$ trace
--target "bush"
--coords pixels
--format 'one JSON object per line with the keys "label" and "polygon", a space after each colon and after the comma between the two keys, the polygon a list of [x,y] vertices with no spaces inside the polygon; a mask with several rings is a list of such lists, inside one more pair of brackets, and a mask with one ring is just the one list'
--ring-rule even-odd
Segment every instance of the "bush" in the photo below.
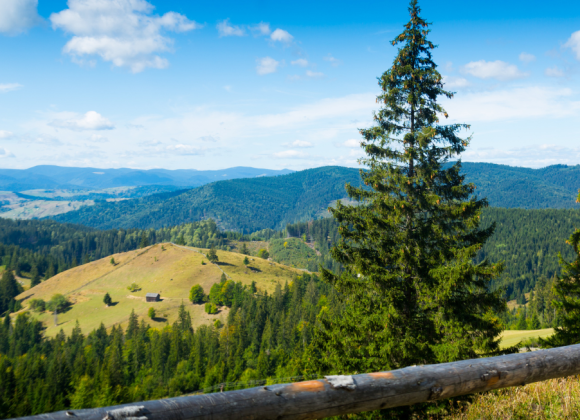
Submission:
{"label": "bush", "polygon": [[260,249],[258,253],[258,257],[264,259],[268,259],[269,257],[269,253],[266,249],[262,248],[263,249]]}
{"label": "bush", "polygon": [[217,253],[214,247],[212,246],[207,255],[207,259],[211,262],[213,263],[217,263],[219,260]]}
{"label": "bush", "polygon": [[133,283],[131,285],[127,287],[128,290],[132,292],[136,292],[136,291],[140,290],[139,284]]}
{"label": "bush", "polygon": [[154,319],[156,316],[156,310],[152,307],[150,307],[148,311],[148,316],[152,319]]}
{"label": "bush", "polygon": [[219,311],[217,311],[217,307],[214,303],[210,302],[207,302],[205,305],[205,312],[209,314],[215,314]]}
{"label": "bush", "polygon": [[30,310],[32,310],[36,312],[44,312],[46,309],[46,303],[44,300],[40,299],[34,299],[30,300],[29,305]]}
{"label": "bush", "polygon": [[66,310],[70,305],[70,303],[64,295],[60,294],[56,294],[51,297],[51,298],[49,302],[47,303],[46,308],[50,311],[55,311],[62,312]]}
{"label": "bush", "polygon": [[199,285],[195,285],[190,289],[189,300],[194,304],[199,304],[203,303],[204,297],[204,292],[203,288]]}

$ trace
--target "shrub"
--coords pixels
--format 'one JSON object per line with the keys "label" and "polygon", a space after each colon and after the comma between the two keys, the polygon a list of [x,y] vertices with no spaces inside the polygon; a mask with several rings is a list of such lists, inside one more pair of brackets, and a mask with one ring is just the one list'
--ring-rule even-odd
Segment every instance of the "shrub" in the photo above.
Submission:
{"label": "shrub", "polygon": [[44,312],[46,309],[46,303],[44,300],[40,299],[33,299],[29,301],[30,309],[36,312]]}
{"label": "shrub", "polygon": [[269,253],[266,249],[262,248],[263,249],[260,249],[258,253],[258,257],[264,259],[268,259],[269,257]]}
{"label": "shrub", "polygon": [[217,311],[217,307],[214,303],[210,302],[207,302],[205,305],[205,312],[209,314],[215,314],[219,311]]}
{"label": "shrub", "polygon": [[133,283],[131,285],[127,287],[128,290],[132,292],[136,292],[136,291],[140,290],[139,284]]}
{"label": "shrub", "polygon": [[203,303],[204,297],[204,292],[203,288],[199,285],[195,285],[190,289],[189,300],[194,304],[199,304]]}
{"label": "shrub", "polygon": [[47,303],[46,308],[50,311],[55,311],[62,312],[67,309],[70,305],[70,303],[64,295],[60,294],[56,294],[51,297],[51,298],[49,302]]}
{"label": "shrub", "polygon": [[148,311],[148,316],[152,319],[154,319],[156,316],[156,310],[152,307],[150,307]]}

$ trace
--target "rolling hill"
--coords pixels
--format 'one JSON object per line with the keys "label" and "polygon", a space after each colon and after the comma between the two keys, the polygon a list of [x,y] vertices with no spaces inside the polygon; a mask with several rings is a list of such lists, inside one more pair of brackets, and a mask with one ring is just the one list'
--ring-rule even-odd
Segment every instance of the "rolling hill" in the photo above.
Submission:
{"label": "rolling hill", "polygon": [[[77,320],[84,331],[90,331],[99,327],[101,321],[108,329],[114,325],[125,325],[133,308],[137,315],[158,328],[171,324],[176,320],[178,308],[183,301],[191,315],[194,327],[211,323],[218,319],[224,322],[228,312],[227,307],[214,316],[204,312],[204,305],[193,305],[188,301],[189,291],[193,285],[200,284],[207,295],[213,283],[218,283],[223,272],[232,280],[249,286],[255,280],[259,292],[272,292],[278,283],[291,282],[294,277],[303,271],[254,257],[247,268],[243,263],[244,255],[231,252],[218,251],[219,265],[209,263],[203,254],[206,250],[180,246],[164,243],[133,251],[113,255],[116,265],[112,266],[110,256],[63,272],[16,296],[27,310],[31,299],[42,299],[47,302],[56,293],[64,294],[73,304],[68,311],[58,315],[57,326],[54,322],[54,316],[49,312],[38,313],[31,311],[46,327],[45,335],[51,336],[63,329],[68,336],[74,327]],[[145,302],[145,293],[161,293],[161,302]],[[146,313],[150,307],[155,307],[157,314],[156,320],[149,320]],[[106,292],[112,297],[113,305],[106,307],[102,301]],[[141,289],[131,293],[126,287],[135,282]]]}
{"label": "rolling hill", "polygon": [[[242,231],[247,233],[267,228],[280,229],[289,223],[320,218],[324,209],[335,200],[345,197],[344,184],[348,182],[359,186],[360,180],[358,169],[339,167],[322,167],[275,177],[265,177],[214,182],[195,189],[163,195],[156,195],[120,202],[102,203],[53,217],[57,221],[82,224],[102,229],[113,228],[155,228],[174,225],[206,218],[214,218],[222,229]],[[467,181],[477,184],[477,195],[488,198],[491,206],[498,207],[533,209],[556,208],[580,208],[575,202],[576,191],[580,186],[580,166],[557,165],[539,169],[522,168],[483,163],[463,163],[463,171]]]}

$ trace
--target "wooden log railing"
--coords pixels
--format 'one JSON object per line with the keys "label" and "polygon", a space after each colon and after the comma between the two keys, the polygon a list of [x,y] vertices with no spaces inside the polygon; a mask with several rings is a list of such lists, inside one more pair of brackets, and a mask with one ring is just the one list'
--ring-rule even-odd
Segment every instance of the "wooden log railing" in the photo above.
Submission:
{"label": "wooden log railing", "polygon": [[242,390],[156,400],[111,407],[66,411],[21,418],[29,420],[160,420],[187,420],[210,419],[214,420],[253,419],[317,419],[335,415],[361,412],[408,405],[541,381],[561,377],[580,374],[580,344],[547,350],[433,365],[417,366],[392,371],[343,376],[329,376],[325,379],[258,387]]}

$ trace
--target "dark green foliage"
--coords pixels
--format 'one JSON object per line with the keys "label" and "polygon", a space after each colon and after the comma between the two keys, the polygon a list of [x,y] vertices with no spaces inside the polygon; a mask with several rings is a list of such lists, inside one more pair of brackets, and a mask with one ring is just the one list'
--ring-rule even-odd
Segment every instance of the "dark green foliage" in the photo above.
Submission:
{"label": "dark green foliage", "polygon": [[36,312],[44,312],[46,309],[46,303],[44,300],[40,299],[31,299],[29,302],[29,306],[30,310],[32,310]]}
{"label": "dark green foliage", "polygon": [[250,261],[247,256],[245,256],[243,262],[244,265],[248,266],[250,263]]}
{"label": "dark green foliage", "polygon": [[203,303],[205,295],[204,292],[203,288],[199,285],[195,285],[190,289],[189,300],[194,304],[199,304]]}
{"label": "dark green foliage", "polygon": [[493,231],[493,227],[481,228],[479,217],[487,202],[470,196],[475,186],[464,183],[459,164],[445,165],[451,157],[464,152],[469,140],[458,137],[458,133],[465,125],[439,125],[439,116],[448,116],[437,101],[440,96],[451,98],[453,94],[444,90],[441,77],[430,54],[434,46],[426,37],[429,32],[415,0],[411,0],[410,21],[392,44],[401,44],[393,66],[378,79],[383,93],[376,99],[382,106],[375,116],[376,126],[361,131],[366,157],[359,162],[369,169],[361,172],[361,179],[370,190],[347,185],[349,198],[362,205],[352,206],[339,204],[330,211],[339,223],[340,240],[332,250],[332,256],[346,268],[342,276],[322,269],[322,278],[335,287],[346,309],[339,315],[323,315],[313,344],[311,365],[314,370],[343,373],[378,371],[416,364],[438,363],[478,357],[499,352],[500,323],[489,314],[506,309],[500,293],[488,291],[489,281],[501,272],[501,267],[483,263],[475,265],[472,260]]}
{"label": "dark green foliage", "polygon": [[148,235],[144,232],[141,234],[141,238],[139,247],[142,248],[149,246],[149,240]]}
{"label": "dark green foliage", "polygon": [[104,304],[108,306],[112,304],[112,299],[108,292],[107,292],[104,297],[103,300]]}
{"label": "dark green foliage", "polygon": [[263,249],[260,249],[257,256],[260,258],[264,259],[268,259],[270,255],[267,249],[261,248]]}
{"label": "dark green foliage", "polygon": [[40,284],[40,277],[37,265],[35,263],[32,267],[31,272],[31,281],[30,286],[31,288],[39,284]]}
{"label": "dark green foliage", "polygon": [[210,250],[209,250],[207,254],[207,258],[210,262],[215,263],[219,261],[219,258],[216,251],[214,247],[212,246]]}
{"label": "dark green foliage", "polygon": [[[553,347],[576,344],[580,343],[580,229],[577,229],[570,237],[567,242],[572,248],[574,252],[575,258],[572,262],[568,262],[560,255],[560,264],[562,267],[562,275],[554,282],[553,291],[555,298],[552,304],[555,308],[558,314],[558,319],[559,325],[556,326],[554,335],[544,340],[540,340],[543,346],[548,347]],[[580,190],[577,197],[580,203]]]}
{"label": "dark green foliage", "polygon": [[109,332],[103,325],[85,336],[77,326],[68,338],[62,333],[53,338],[41,338],[42,324],[24,314],[18,315],[12,326],[8,317],[0,325],[0,417],[10,418],[73,408],[77,409],[120,404],[182,395],[226,382],[246,381],[271,377],[288,377],[302,374],[302,356],[311,339],[316,317],[323,305],[334,306],[335,302],[327,285],[319,282],[317,278],[306,275],[294,279],[291,285],[280,286],[270,295],[255,295],[240,283],[235,284],[231,309],[224,325],[202,326],[194,331],[186,309],[180,308],[177,321],[169,328],[151,329],[143,321],[139,322],[134,313],[130,315],[126,331],[114,326]]}
{"label": "dark green foliage", "polygon": [[13,312],[15,303],[14,297],[21,293],[22,289],[17,282],[11,270],[6,270],[2,275],[0,282],[0,314],[4,314],[6,311]]}
{"label": "dark green foliage", "polygon": [[249,255],[249,251],[245,242],[244,243],[243,241],[242,246],[239,252],[242,254],[247,255]]}

